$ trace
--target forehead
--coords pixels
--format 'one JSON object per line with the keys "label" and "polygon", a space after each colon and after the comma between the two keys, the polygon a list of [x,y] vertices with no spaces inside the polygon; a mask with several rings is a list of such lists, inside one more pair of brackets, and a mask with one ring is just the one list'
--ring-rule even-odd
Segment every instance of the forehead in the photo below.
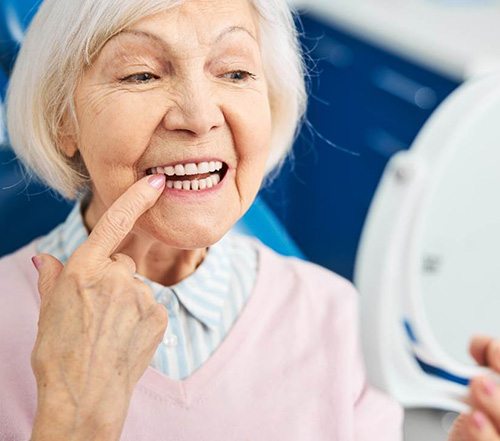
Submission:
{"label": "forehead", "polygon": [[171,47],[181,52],[195,46],[210,46],[217,43],[228,35],[246,34],[246,38],[252,38],[257,42],[257,20],[256,13],[249,0],[187,0],[179,5],[157,14],[141,19],[125,30],[130,35],[153,34]]}

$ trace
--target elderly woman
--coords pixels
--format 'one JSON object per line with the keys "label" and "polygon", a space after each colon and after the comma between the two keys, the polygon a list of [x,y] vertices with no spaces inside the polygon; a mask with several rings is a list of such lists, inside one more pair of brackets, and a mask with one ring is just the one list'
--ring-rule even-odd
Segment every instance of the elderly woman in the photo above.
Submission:
{"label": "elderly woman", "polygon": [[[249,208],[266,173],[277,167],[289,148],[305,108],[304,70],[292,17],[284,0],[45,0],[31,25],[12,75],[8,100],[8,123],[12,146],[29,169],[55,190],[78,201],[67,220],[56,229],[0,261],[1,302],[0,438],[8,440],[167,440],[338,440],[400,440],[401,407],[367,384],[356,334],[356,292],[348,281],[313,264],[279,256],[255,240],[236,235],[229,230]],[[463,417],[455,436],[466,434],[472,439],[499,439],[493,425],[498,419],[498,390],[477,385],[472,396],[479,411]],[[478,360],[495,347],[489,339],[476,346]],[[27,264],[31,256],[38,273]]]}

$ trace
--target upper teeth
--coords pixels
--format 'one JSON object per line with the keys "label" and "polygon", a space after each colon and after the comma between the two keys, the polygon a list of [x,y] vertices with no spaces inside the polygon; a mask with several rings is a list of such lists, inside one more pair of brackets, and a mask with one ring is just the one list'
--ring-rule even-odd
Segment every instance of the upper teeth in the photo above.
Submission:
{"label": "upper teeth", "polygon": [[180,176],[201,174],[211,172],[219,171],[223,166],[222,162],[218,161],[212,161],[208,162],[202,162],[197,164],[193,163],[184,164],[178,164],[170,166],[164,167],[156,167],[152,169],[153,172],[166,174],[168,176]]}

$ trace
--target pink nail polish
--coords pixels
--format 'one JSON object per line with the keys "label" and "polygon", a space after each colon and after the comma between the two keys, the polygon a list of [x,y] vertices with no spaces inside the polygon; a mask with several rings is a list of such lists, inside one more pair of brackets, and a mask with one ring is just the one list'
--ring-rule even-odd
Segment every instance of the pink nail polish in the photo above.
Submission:
{"label": "pink nail polish", "polygon": [[37,256],[33,256],[31,260],[36,269],[39,270],[39,269],[42,265],[42,259],[41,259]]}
{"label": "pink nail polish", "polygon": [[472,419],[475,425],[478,430],[482,430],[485,427],[486,423],[486,419],[485,415],[481,412],[479,411],[475,411],[472,415]]}
{"label": "pink nail polish", "polygon": [[153,187],[159,190],[160,189],[165,185],[165,181],[166,179],[164,174],[158,174],[152,176],[148,178],[148,183]]}
{"label": "pink nail polish", "polygon": [[487,378],[483,378],[483,382],[482,380],[483,385],[483,389],[487,396],[492,396],[495,394],[496,388],[496,384],[491,380]]}

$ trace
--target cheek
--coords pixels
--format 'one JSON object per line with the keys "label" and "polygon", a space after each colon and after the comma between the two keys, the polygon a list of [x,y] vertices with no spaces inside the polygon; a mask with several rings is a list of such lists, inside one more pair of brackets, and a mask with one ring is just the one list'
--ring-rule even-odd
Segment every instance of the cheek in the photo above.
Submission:
{"label": "cheek", "polygon": [[118,194],[130,186],[135,180],[135,165],[147,148],[158,122],[161,118],[161,113],[157,110],[159,106],[151,105],[151,100],[147,100],[145,96],[115,93],[110,95],[105,99],[97,100],[88,98],[78,111],[80,131],[79,147],[92,180],[97,191],[103,194],[112,191]]}
{"label": "cheek", "polygon": [[82,136],[80,142],[83,153],[93,157],[98,155],[101,160],[109,164],[134,162],[143,151],[150,139],[159,118],[154,114],[156,106],[146,105],[147,98],[131,95],[123,96],[111,94],[106,101],[100,103],[99,107],[89,106],[79,113],[82,117],[80,123]]}
{"label": "cheek", "polygon": [[271,128],[271,118],[269,102],[267,98],[259,95],[251,100],[244,106],[233,107],[232,111],[227,113],[230,117],[228,122],[231,126],[238,162],[237,183],[242,194],[246,189],[249,193],[247,197],[253,199],[261,184],[270,150]]}

